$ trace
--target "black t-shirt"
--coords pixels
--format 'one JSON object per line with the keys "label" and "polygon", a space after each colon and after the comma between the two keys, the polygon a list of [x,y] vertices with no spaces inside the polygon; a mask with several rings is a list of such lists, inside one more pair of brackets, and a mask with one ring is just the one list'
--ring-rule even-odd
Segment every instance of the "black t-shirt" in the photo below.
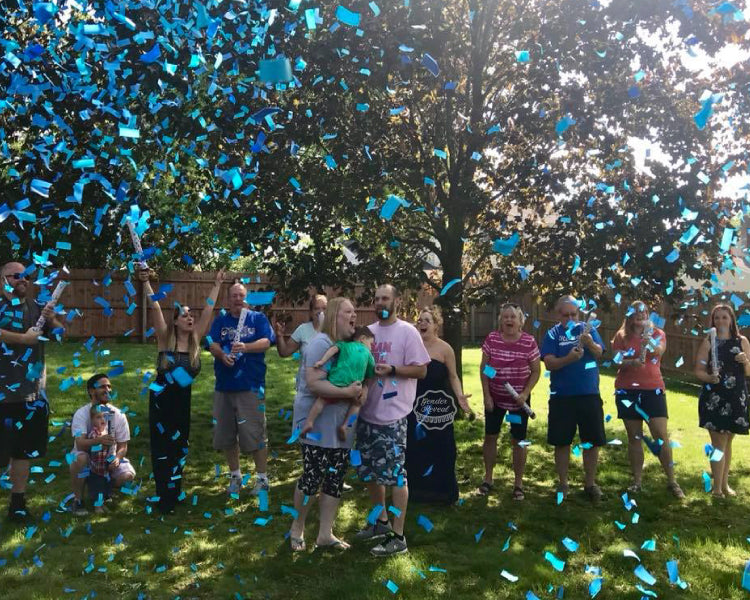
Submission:
{"label": "black t-shirt", "polygon": [[[5,395],[1,401],[9,403],[31,401],[45,385],[46,373],[44,359],[44,342],[39,342],[32,346],[5,343],[0,334],[0,394]],[[35,325],[41,313],[41,309],[34,300],[27,298],[15,305],[3,296],[0,300],[0,329],[22,333]],[[44,333],[48,332],[48,325],[44,326]]]}

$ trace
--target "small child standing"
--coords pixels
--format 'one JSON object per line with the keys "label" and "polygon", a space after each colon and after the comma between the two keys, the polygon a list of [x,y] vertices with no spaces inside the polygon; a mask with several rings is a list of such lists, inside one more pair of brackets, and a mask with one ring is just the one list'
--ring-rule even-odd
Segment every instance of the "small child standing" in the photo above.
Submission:
{"label": "small child standing", "polygon": [[[330,369],[328,375],[328,381],[336,387],[345,387],[356,382],[361,382],[374,375],[375,363],[372,353],[372,345],[374,341],[374,335],[368,327],[358,327],[355,331],[351,341],[340,341],[329,348],[320,360],[315,363],[315,368],[321,368],[329,361],[338,355],[336,362]],[[312,406],[300,433],[301,437],[313,429],[314,423],[326,404],[334,404],[345,400],[339,399],[328,399],[319,397]],[[359,412],[359,406],[352,402],[343,423],[338,427],[338,436],[341,441],[346,440],[346,428]]]}
{"label": "small child standing", "polygon": [[[91,446],[90,453],[89,468],[90,472],[87,478],[89,496],[96,513],[103,513],[104,509],[102,505],[103,501],[109,499],[111,490],[111,480],[109,472],[109,458],[113,453],[113,448],[100,445]],[[90,410],[91,428],[86,437],[92,439],[107,435],[108,431],[105,409],[97,405],[92,405]]]}

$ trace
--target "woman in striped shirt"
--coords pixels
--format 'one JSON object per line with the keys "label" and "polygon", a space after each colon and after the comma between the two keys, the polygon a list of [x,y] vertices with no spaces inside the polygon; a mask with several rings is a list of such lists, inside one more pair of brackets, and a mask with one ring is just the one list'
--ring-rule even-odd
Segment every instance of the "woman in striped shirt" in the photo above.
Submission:
{"label": "woman in striped shirt", "polygon": [[[498,330],[491,332],[483,343],[480,369],[485,409],[485,435],[483,449],[485,472],[484,480],[477,491],[486,496],[493,488],[493,472],[497,455],[497,443],[501,425],[507,412],[513,446],[512,457],[515,479],[512,497],[517,500],[524,500],[523,477],[526,460],[526,444],[521,443],[526,439],[528,413],[520,407],[529,400],[533,389],[540,377],[540,353],[536,342],[531,335],[522,331],[525,318],[523,310],[516,304],[504,304],[501,309],[498,321]],[[516,394],[511,394],[505,383],[510,384]]]}

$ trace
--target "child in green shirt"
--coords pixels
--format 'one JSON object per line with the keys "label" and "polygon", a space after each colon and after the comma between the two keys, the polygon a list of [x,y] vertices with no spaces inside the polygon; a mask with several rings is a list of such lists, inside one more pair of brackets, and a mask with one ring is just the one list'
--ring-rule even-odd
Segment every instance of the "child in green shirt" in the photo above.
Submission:
{"label": "child in green shirt", "polygon": [[[374,375],[375,362],[371,352],[374,336],[368,327],[357,327],[351,341],[340,341],[329,348],[320,360],[315,363],[315,368],[321,368],[334,357],[338,355],[337,360],[328,373],[328,381],[337,387],[345,387],[356,382],[361,382]],[[338,399],[330,399],[319,397],[315,401],[301,430],[300,437],[313,429],[314,423],[326,404],[333,404],[346,400]],[[346,428],[349,423],[354,421],[360,407],[352,402],[343,423],[338,427],[338,436],[341,441],[346,440]]]}

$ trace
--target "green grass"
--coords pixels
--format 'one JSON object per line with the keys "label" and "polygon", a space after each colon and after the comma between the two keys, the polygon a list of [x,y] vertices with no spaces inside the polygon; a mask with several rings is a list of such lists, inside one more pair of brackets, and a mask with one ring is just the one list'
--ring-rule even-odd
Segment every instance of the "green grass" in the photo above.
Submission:
{"label": "green grass", "polygon": [[[737,498],[714,504],[702,489],[701,471],[709,468],[702,450],[709,437],[697,427],[697,387],[669,382],[670,433],[683,447],[675,450],[678,477],[688,496],[683,505],[671,498],[655,457],[647,455],[643,492],[638,499],[639,522],[634,525],[619,496],[630,480],[625,447],[608,446],[602,453],[599,480],[608,498],[596,509],[575,492],[559,507],[553,499],[554,473],[551,449],[545,443],[547,378],[543,378],[532,398],[538,417],[531,427],[525,502],[512,502],[507,429],[502,433],[495,492],[487,499],[473,493],[482,475],[482,421],[459,421],[456,426],[461,503],[454,507],[410,506],[406,522],[410,554],[383,560],[371,558],[365,545],[342,555],[310,551],[293,557],[284,536],[291,520],[279,507],[292,504],[292,489],[300,468],[297,448],[285,444],[291,428],[279,411],[292,409],[294,361],[271,357],[267,386],[267,409],[272,457],[269,470],[272,477],[270,521],[264,528],[253,523],[261,514],[254,499],[244,495],[239,503],[226,500],[226,467],[221,456],[211,450],[211,392],[213,380],[209,357],[204,357],[204,371],[194,386],[191,453],[184,476],[189,502],[174,516],[163,518],[146,512],[146,498],[154,494],[148,455],[147,398],[141,394],[143,373],[153,369],[154,347],[109,344],[110,354],[96,356],[75,343],[51,347],[47,357],[54,434],[86,398],[82,385],[59,392],[63,377],[86,378],[95,371],[108,369],[109,360],[124,360],[127,374],[114,378],[119,406],[128,406],[132,430],[141,429],[131,442],[130,454],[143,484],[137,497],[121,497],[114,511],[102,516],[77,517],[55,510],[70,488],[66,468],[50,466],[50,461],[63,461],[71,443],[69,431],[53,442],[29,489],[31,508],[38,517],[49,511],[49,521],[37,520],[37,531],[0,524],[0,588],[3,598],[81,598],[94,591],[99,598],[253,598],[392,598],[385,584],[390,579],[400,587],[397,596],[412,598],[523,598],[530,589],[540,598],[553,598],[550,586],[565,587],[565,598],[587,598],[592,575],[585,574],[585,565],[601,567],[604,582],[599,598],[641,598],[633,572],[638,561],[623,556],[623,549],[633,549],[658,582],[652,588],[662,598],[746,598],[740,584],[744,561],[750,557],[746,511],[750,482],[747,438],[736,439],[732,485],[740,492]],[[371,510],[363,486],[353,481],[356,491],[344,497],[336,532],[349,539]],[[479,349],[464,351],[464,381],[477,411],[482,404],[478,376]],[[691,585],[686,592],[669,586],[664,562],[678,558],[680,577]],[[612,375],[604,374],[602,384],[605,412],[615,416]],[[543,556],[548,550],[567,562],[563,573],[555,572]],[[626,439],[620,422],[614,417],[607,425],[608,438]],[[581,460],[571,460],[571,485],[580,487]],[[427,516],[435,526],[430,534],[415,524],[419,514]],[[569,553],[560,542],[566,535],[581,544],[576,553]],[[306,538],[314,542],[317,511],[311,511]],[[656,540],[656,552],[640,550],[647,539]],[[514,584],[499,576],[504,569],[520,578]],[[72,366],[75,351],[81,351],[79,367]],[[614,521],[627,524],[621,532]],[[478,543],[474,535],[485,529]],[[501,551],[509,535],[509,549]]]}

